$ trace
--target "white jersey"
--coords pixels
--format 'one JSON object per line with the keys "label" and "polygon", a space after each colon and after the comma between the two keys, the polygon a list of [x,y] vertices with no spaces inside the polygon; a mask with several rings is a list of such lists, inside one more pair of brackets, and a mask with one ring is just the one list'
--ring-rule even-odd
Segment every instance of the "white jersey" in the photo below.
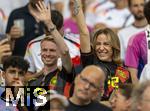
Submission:
{"label": "white jersey", "polygon": [[103,16],[108,9],[115,7],[114,3],[108,0],[96,0],[92,2],[88,7],[86,13],[86,22],[88,26],[93,27],[94,27],[94,26],[96,23],[95,18],[100,17],[98,16]]}
{"label": "white jersey", "polygon": [[[41,54],[40,56],[41,50],[40,44],[41,40],[46,36],[44,35],[43,35],[39,37],[30,41],[27,47],[25,56],[24,58],[29,62],[30,66],[31,67],[27,70],[30,72],[34,72],[33,73],[41,71],[44,65],[41,59]],[[79,37],[78,35],[70,34],[66,34],[64,38],[64,40],[67,45],[69,49],[69,52],[73,62],[76,64],[80,58],[80,47],[79,49],[80,45]]]}
{"label": "white jersey", "polygon": [[145,65],[140,77],[140,82],[144,82],[145,81],[150,80],[150,64],[147,64]]}
{"label": "white jersey", "polygon": [[140,82],[144,82],[145,81],[150,80],[150,25],[146,28],[146,32],[145,30],[146,34],[147,40],[147,51],[148,49],[147,54],[147,61],[148,61],[146,65],[145,65],[143,70],[141,74],[140,81]]}
{"label": "white jersey", "polygon": [[121,56],[121,58],[124,62],[126,50],[127,48],[128,42],[131,37],[137,33],[145,30],[146,28],[147,27],[138,28],[133,25],[131,25],[129,26],[124,28],[120,30],[119,30],[118,34],[120,42]]}
{"label": "white jersey", "polygon": [[120,10],[115,8],[111,8],[109,9],[102,15],[98,15],[96,18],[96,23],[102,23],[106,25],[107,27],[112,28],[119,28],[124,27],[130,25],[134,22],[134,18],[133,17],[128,9],[129,8],[120,9]]}

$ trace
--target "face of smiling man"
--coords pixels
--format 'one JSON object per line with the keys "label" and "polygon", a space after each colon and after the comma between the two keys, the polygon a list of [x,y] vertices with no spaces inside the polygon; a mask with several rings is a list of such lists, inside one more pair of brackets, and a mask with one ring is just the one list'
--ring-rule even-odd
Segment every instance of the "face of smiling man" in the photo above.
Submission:
{"label": "face of smiling man", "polygon": [[54,42],[46,40],[44,40],[41,44],[41,58],[44,64],[44,65],[51,66],[57,64],[58,55],[59,55],[56,44]]}

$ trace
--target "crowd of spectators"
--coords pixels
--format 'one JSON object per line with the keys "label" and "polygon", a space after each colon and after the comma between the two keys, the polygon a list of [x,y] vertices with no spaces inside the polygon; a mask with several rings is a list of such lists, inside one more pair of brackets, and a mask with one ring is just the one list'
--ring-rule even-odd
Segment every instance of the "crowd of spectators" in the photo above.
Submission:
{"label": "crowd of spectators", "polygon": [[21,0],[4,0],[0,5],[0,111],[4,111],[8,110],[13,111],[93,111],[150,111],[150,97],[149,93],[150,89],[150,11],[150,0]]}

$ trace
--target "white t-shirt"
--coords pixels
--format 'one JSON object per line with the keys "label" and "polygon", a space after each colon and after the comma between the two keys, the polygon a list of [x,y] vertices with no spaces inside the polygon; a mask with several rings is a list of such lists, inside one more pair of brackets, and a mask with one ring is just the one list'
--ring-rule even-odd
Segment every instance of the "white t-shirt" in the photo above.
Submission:
{"label": "white t-shirt", "polygon": [[120,42],[121,55],[121,59],[124,60],[125,58],[125,54],[129,39],[134,35],[139,32],[144,31],[146,27],[138,28],[133,25],[131,25],[129,26],[124,28],[120,30],[119,30],[118,34]]}
{"label": "white t-shirt", "polygon": [[[27,70],[34,73],[37,72],[41,71],[44,65],[41,59],[41,54],[40,56],[41,50],[40,44],[41,40],[46,36],[44,35],[43,35],[39,37],[30,41],[27,47],[25,56],[24,58],[29,62],[30,66],[31,67]],[[78,44],[80,44],[79,37],[78,35],[71,34],[67,34],[66,33],[65,38],[64,40],[67,45],[68,46],[70,55],[72,59],[75,58],[81,57],[80,56],[80,48],[76,46],[76,45],[69,41],[69,40],[73,41]]]}
{"label": "white t-shirt", "polygon": [[140,81],[140,82],[144,82],[145,81],[150,80],[150,49],[148,48],[150,44],[147,42],[150,41],[150,25],[148,25],[146,29],[147,43],[147,51],[148,49],[147,54],[147,64],[145,65],[143,70],[141,74]]}
{"label": "white t-shirt", "polygon": [[119,10],[115,8],[111,8],[109,9],[102,15],[99,14],[96,18],[96,23],[102,23],[106,25],[107,27],[114,28],[119,28],[130,25],[131,24],[134,22],[134,18],[133,17],[128,9],[128,8],[121,9]]}
{"label": "white t-shirt", "polygon": [[145,65],[140,77],[140,82],[144,82],[145,81],[150,80],[150,64],[147,64]]}
{"label": "white t-shirt", "polygon": [[28,43],[28,45],[26,49],[25,57],[24,58],[29,62],[30,66],[28,70],[28,71],[33,72],[33,73],[37,71],[38,72],[42,69],[44,65],[43,66],[43,62],[42,62],[40,53],[41,51],[40,44],[41,40],[45,37],[45,35],[41,35],[43,36],[40,36],[35,39],[34,39]]}
{"label": "white t-shirt", "polygon": [[93,27],[96,23],[95,18],[99,16],[99,15],[102,16],[104,16],[102,15],[106,13],[105,12],[109,9],[114,7],[115,6],[114,3],[110,2],[112,1],[106,0],[97,0],[93,1],[87,8],[86,15],[86,22],[88,26]]}

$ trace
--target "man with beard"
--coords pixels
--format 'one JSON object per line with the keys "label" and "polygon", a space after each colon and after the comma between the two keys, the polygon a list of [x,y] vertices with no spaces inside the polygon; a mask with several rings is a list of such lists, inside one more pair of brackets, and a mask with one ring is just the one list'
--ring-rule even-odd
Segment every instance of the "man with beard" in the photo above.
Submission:
{"label": "man with beard", "polygon": [[35,4],[39,2],[37,1],[44,1],[42,0],[30,0],[28,4],[25,6],[17,9],[11,12],[11,13],[9,17],[7,26],[6,33],[9,33],[12,38],[12,39],[14,43],[13,55],[24,56],[25,52],[28,42],[37,37],[43,34],[44,24],[36,19],[33,14],[34,13],[38,14],[39,13],[37,9]]}
{"label": "man with beard", "polygon": [[143,13],[144,5],[145,0],[128,0],[128,4],[129,8],[135,19],[134,23],[129,26],[122,29],[118,32],[119,40],[120,40],[121,50],[121,58],[123,62],[125,58],[126,49],[128,44],[128,42],[131,37],[132,36],[137,33],[142,31],[146,28],[147,24],[147,22],[144,16],[144,11]]}
{"label": "man with beard", "polygon": [[127,49],[125,59],[125,64],[128,68],[128,69],[130,72],[132,77],[133,83],[139,82],[138,81],[138,79],[141,75],[141,71],[142,73],[143,68],[147,63],[148,55],[147,57],[148,49],[148,43],[150,42],[147,42],[147,38],[149,38],[150,37],[149,33],[150,35],[150,25],[149,27],[150,21],[150,12],[149,14],[150,8],[150,2],[149,0],[146,4],[145,2],[144,9],[144,14],[148,23],[148,24],[147,28],[143,31],[135,35],[131,38],[130,38]]}

